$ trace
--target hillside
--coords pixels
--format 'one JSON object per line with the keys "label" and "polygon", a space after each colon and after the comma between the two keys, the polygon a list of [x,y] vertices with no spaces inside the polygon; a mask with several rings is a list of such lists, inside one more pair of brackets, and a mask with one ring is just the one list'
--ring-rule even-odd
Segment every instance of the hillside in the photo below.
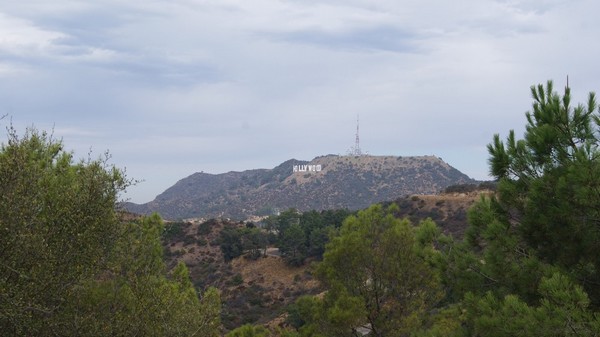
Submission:
{"label": "hillside", "polygon": [[407,218],[414,224],[418,224],[422,219],[430,218],[434,221],[443,233],[458,239],[462,239],[464,232],[467,227],[467,212],[470,207],[484,195],[489,195],[495,193],[486,186],[466,192],[456,192],[442,193],[434,195],[414,195],[396,199],[394,202],[399,206],[399,213],[396,215],[400,218]]}
{"label": "hillside", "polygon": [[285,311],[286,306],[302,295],[319,293],[321,287],[310,274],[309,265],[294,267],[287,266],[279,256],[269,256],[255,260],[240,257],[229,262],[225,261],[219,246],[219,236],[224,227],[244,227],[243,223],[234,222],[226,220],[209,220],[203,223],[195,222],[182,222],[166,223],[163,239],[166,261],[170,270],[180,261],[184,261],[189,270],[192,281],[197,289],[203,291],[210,286],[216,287],[220,290],[222,302],[222,321],[225,328],[229,330],[246,323],[265,323],[274,319]]}
{"label": "hillside", "polygon": [[[167,262],[170,268],[174,267],[178,261],[184,261],[189,269],[192,280],[195,286],[202,291],[211,286],[217,287],[221,291],[223,304],[223,324],[228,330],[246,323],[276,325],[281,323],[280,316],[285,313],[285,308],[301,295],[321,293],[322,287],[311,275],[311,263],[298,267],[287,266],[279,256],[275,255],[255,260],[239,257],[229,262],[225,261],[219,246],[219,236],[224,227],[245,227],[243,223],[224,220],[211,220],[204,222],[183,222],[167,223],[163,238]],[[469,207],[484,194],[493,193],[488,189],[481,188],[463,192],[442,193],[435,195],[415,195],[403,197],[394,201],[399,207],[398,218],[408,218],[415,224],[428,217],[433,219],[444,234],[460,239],[466,227],[466,214]]]}
{"label": "hillside", "polygon": [[[125,206],[129,211],[141,214],[157,212],[167,219],[227,217],[237,219],[244,219],[252,215],[261,215],[272,214],[274,210],[281,209],[295,208],[301,211],[346,208],[352,210],[364,208],[374,203],[391,200],[408,195],[417,194],[435,194],[447,186],[474,182],[470,178],[435,156],[405,157],[381,156],[344,156],[328,155],[315,158],[310,162],[291,159],[272,169],[260,169],[219,174],[195,173],[181,180],[147,204],[139,205],[129,203]],[[299,165],[298,170],[294,171],[294,165]]]}

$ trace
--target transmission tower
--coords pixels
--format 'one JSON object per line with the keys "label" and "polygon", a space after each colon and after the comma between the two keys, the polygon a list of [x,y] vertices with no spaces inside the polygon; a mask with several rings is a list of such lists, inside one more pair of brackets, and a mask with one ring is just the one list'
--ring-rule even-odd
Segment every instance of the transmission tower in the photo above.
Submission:
{"label": "transmission tower", "polygon": [[356,131],[355,144],[353,154],[355,156],[361,156],[362,154],[360,147],[359,136],[359,115],[357,115],[357,126]]}

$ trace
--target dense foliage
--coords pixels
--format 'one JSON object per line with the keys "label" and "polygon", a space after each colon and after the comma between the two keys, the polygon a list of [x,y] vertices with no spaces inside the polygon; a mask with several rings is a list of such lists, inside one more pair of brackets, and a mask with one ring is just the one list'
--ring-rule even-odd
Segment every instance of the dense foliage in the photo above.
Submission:
{"label": "dense foliage", "polygon": [[517,141],[513,130],[504,143],[497,134],[489,146],[491,174],[499,181],[496,196],[483,199],[469,211],[469,226],[464,242],[450,245],[440,265],[448,291],[448,299],[462,307],[464,315],[454,315],[455,322],[462,322],[453,332],[458,335],[495,336],[597,336],[600,331],[600,317],[598,309],[600,287],[598,249],[600,245],[598,221],[600,172],[600,154],[598,150],[600,121],[594,95],[590,93],[587,105],[570,106],[570,89],[566,88],[562,97],[553,91],[552,81],[545,86],[532,87],[533,111],[526,113],[527,123],[524,138]]}
{"label": "dense foliage", "polygon": [[62,143],[43,133],[30,128],[21,139],[13,128],[9,128],[8,142],[0,147],[0,330],[4,336],[121,336],[134,335],[157,336],[218,336],[220,303],[218,291],[209,289],[200,299],[192,285],[185,265],[181,264],[168,275],[164,264],[160,236],[163,229],[162,221],[157,215],[129,223],[122,222],[116,209],[118,196],[130,183],[121,171],[107,165],[106,160],[90,160],[74,163],[71,153],[64,151]]}
{"label": "dense foliage", "polygon": [[317,268],[317,274],[328,290],[323,299],[300,300],[299,305],[304,308],[306,322],[299,331],[309,335],[322,336],[353,336],[358,334],[360,330],[367,331],[374,336],[402,336],[422,325],[425,313],[437,303],[441,295],[438,278],[425,261],[429,255],[428,248],[432,242],[416,240],[416,232],[428,230],[429,223],[425,222],[420,227],[414,228],[407,220],[399,220],[393,216],[394,208],[385,209],[379,205],[375,205],[345,220],[339,234],[327,246],[323,261]]}
{"label": "dense foliage", "polygon": [[526,245],[531,248],[535,256],[547,263],[555,265],[573,278],[585,288],[595,306],[600,305],[600,212],[600,143],[599,132],[600,120],[594,93],[590,94],[586,105],[571,106],[570,89],[566,88],[562,97],[553,92],[552,81],[545,87],[531,88],[534,99],[533,111],[527,114],[527,131],[523,140],[515,140],[513,131],[504,144],[497,135],[489,146],[491,173],[499,180],[500,200],[504,213],[519,221],[515,228]]}
{"label": "dense foliage", "polygon": [[220,232],[219,241],[220,247],[225,261],[229,261],[235,258],[243,255],[248,258],[253,259],[257,259],[262,256],[265,256],[267,247],[269,242],[269,236],[267,232],[253,226],[235,227],[237,226],[227,226]]}
{"label": "dense foliage", "polygon": [[294,209],[289,209],[276,216],[270,217],[266,222],[269,229],[274,230],[277,234],[277,243],[280,249],[282,256],[289,265],[302,265],[307,258],[312,258],[321,259],[325,250],[325,246],[329,239],[340,227],[345,218],[352,214],[350,211],[343,209],[319,211],[312,211],[301,213]]}
{"label": "dense foliage", "polygon": [[[505,142],[497,134],[488,148],[491,174],[496,178],[494,195],[486,194],[468,211],[468,227],[461,241],[442,235],[431,218],[415,223],[395,217],[397,206],[374,205],[353,215],[346,211],[298,212],[292,209],[267,219],[263,230],[252,225],[224,227],[219,240],[226,261],[244,254],[251,259],[261,257],[269,243],[276,244],[287,264],[299,265],[313,259],[318,261],[313,271],[327,290],[318,296],[302,296],[288,310],[288,329],[273,331],[261,326],[244,325],[232,330],[227,336],[419,336],[600,336],[600,113],[593,93],[585,104],[572,107],[569,87],[561,97],[550,82],[532,88],[533,110],[526,114],[527,124],[523,139],[517,139],[512,130]],[[65,336],[86,335],[213,336],[218,334],[220,305],[219,292],[210,288],[199,298],[191,284],[186,266],[181,264],[166,274],[159,238],[163,221],[156,215],[131,223],[121,223],[114,208],[117,196],[129,183],[120,171],[106,166],[105,161],[72,162],[71,155],[62,151],[62,144],[32,130],[21,140],[11,131],[8,144],[0,150],[0,330],[8,335]],[[466,184],[453,192],[471,192]],[[207,232],[208,225],[199,227],[198,231]],[[175,227],[168,234],[177,235]]]}
{"label": "dense foliage", "polygon": [[[328,246],[318,272],[328,289],[324,297],[302,297],[290,308],[288,322],[303,336],[359,336],[366,333],[376,336],[600,336],[600,229],[600,117],[594,94],[590,94],[586,105],[571,106],[569,87],[562,97],[554,92],[552,82],[532,88],[533,110],[527,113],[527,124],[524,139],[517,140],[512,130],[504,143],[497,134],[489,146],[491,174],[497,179],[497,192],[492,196],[484,197],[469,210],[469,226],[462,241],[457,242],[441,234],[430,220],[414,228],[388,217],[376,206],[348,219],[339,234]],[[404,298],[407,294],[424,296],[412,302]],[[411,287],[415,287],[396,292],[396,287]]]}
{"label": "dense foliage", "polygon": [[344,209],[319,211],[312,211],[301,213],[294,209],[289,209],[276,216],[272,216],[264,220],[262,228],[258,228],[254,224],[250,223],[245,226],[227,226],[220,232],[219,243],[225,260],[229,261],[242,255],[247,258],[256,259],[264,255],[269,244],[277,246],[282,257],[288,265],[297,266],[303,265],[308,258],[322,259],[326,244],[330,238],[341,225],[343,220],[352,213]]}

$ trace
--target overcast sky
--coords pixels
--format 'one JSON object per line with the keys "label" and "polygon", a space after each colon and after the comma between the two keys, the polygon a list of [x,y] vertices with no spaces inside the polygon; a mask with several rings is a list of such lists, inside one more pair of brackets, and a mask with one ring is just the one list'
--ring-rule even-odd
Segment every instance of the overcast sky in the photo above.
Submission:
{"label": "overcast sky", "polygon": [[113,164],[126,170],[129,177],[145,180],[123,196],[137,203],[147,202],[179,180],[195,172],[221,173],[256,168],[272,168],[289,158],[308,160],[324,154],[345,154],[355,144],[356,116],[360,114],[360,143],[362,150],[374,155],[436,155],[474,179],[488,179],[487,146],[496,132],[505,137],[511,128],[521,136],[525,125],[524,113],[531,108],[530,86],[552,79],[561,93],[568,77],[576,102],[583,102],[588,92],[600,89],[599,1],[591,0],[533,0],[375,1],[371,0],[319,1],[231,0],[27,1],[0,1],[0,114],[10,116],[0,121],[1,142],[6,140],[6,126],[11,122],[22,134],[27,126],[50,131],[81,159],[91,150],[95,158],[109,149]]}

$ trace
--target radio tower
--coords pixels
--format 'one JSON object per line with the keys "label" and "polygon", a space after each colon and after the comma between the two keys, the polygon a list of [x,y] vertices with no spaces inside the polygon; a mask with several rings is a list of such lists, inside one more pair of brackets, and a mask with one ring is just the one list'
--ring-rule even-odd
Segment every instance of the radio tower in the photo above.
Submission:
{"label": "radio tower", "polygon": [[359,116],[357,113],[357,125],[355,141],[355,145],[353,153],[354,156],[361,156],[362,154],[359,143]]}

